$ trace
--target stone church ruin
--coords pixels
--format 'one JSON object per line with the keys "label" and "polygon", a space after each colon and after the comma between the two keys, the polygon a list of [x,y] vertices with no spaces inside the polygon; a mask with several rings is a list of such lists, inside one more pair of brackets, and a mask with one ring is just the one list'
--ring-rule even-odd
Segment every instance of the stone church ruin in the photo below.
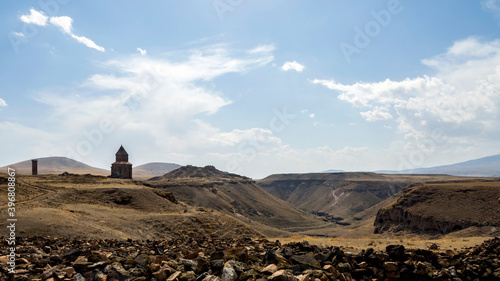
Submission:
{"label": "stone church ruin", "polygon": [[131,179],[132,177],[132,165],[128,160],[128,154],[125,149],[121,145],[120,147],[116,154],[115,153],[116,159],[116,160],[111,166],[111,178],[116,178]]}

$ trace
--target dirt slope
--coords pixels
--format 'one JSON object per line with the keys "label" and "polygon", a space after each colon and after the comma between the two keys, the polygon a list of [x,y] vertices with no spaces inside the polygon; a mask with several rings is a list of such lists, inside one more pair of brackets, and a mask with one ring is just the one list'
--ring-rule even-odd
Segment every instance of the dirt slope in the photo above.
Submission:
{"label": "dirt slope", "polygon": [[[64,236],[102,239],[107,238],[157,239],[207,236],[220,237],[258,237],[263,236],[242,222],[220,212],[192,207],[177,201],[172,195],[163,191],[145,186],[140,182],[133,180],[112,179],[100,176],[78,175],[49,175],[29,176],[17,175],[16,204],[17,232],[19,236]],[[6,228],[7,211],[0,214],[0,227]],[[1,192],[0,196],[1,208],[6,208],[7,196],[6,192]],[[7,174],[0,174],[0,183],[5,184]]]}
{"label": "dirt slope", "polygon": [[326,224],[316,217],[296,208],[290,204],[268,193],[249,178],[220,171],[212,166],[201,167],[185,166],[163,176],[147,181],[146,184],[174,194],[177,199],[188,204],[217,210],[241,219],[246,222],[255,221],[270,226],[294,231],[322,226]]}

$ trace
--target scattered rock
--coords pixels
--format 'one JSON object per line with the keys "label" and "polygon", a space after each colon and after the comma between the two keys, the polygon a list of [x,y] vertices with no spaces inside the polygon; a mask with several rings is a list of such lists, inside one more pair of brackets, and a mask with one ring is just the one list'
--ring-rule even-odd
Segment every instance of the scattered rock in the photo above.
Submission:
{"label": "scattered rock", "polygon": [[274,273],[278,270],[278,268],[275,264],[271,264],[269,265],[262,270],[262,273],[267,273],[272,275]]}
{"label": "scattered rock", "polygon": [[314,258],[314,256],[307,254],[303,254],[305,255],[295,255],[290,258],[291,261],[296,263],[310,267],[316,268],[320,268],[321,267],[319,262]]}
{"label": "scattered rock", "polygon": [[234,281],[238,279],[238,276],[235,270],[229,261],[224,264],[222,275],[221,277],[221,281]]}
{"label": "scattered rock", "polygon": [[[425,249],[408,250],[399,245],[389,245],[384,252],[368,249],[357,254],[342,251],[337,247],[320,247],[302,243],[292,243],[285,245],[265,240],[235,239],[216,239],[212,237],[204,239],[192,239],[188,237],[184,239],[159,241],[108,240],[92,241],[62,238],[28,238],[18,237],[18,268],[16,269],[15,280],[81,281],[85,280],[106,281],[124,280],[143,281],[262,281],[266,280],[279,281],[384,280],[500,280],[500,238],[495,238],[468,250],[436,252]],[[10,281],[6,266],[1,266],[0,271],[0,281]],[[46,245],[52,245],[50,252],[43,250]],[[3,255],[0,260],[6,260]]]}
{"label": "scattered rock", "polygon": [[397,263],[395,262],[384,262],[383,266],[386,271],[391,272],[399,271],[399,267]]}

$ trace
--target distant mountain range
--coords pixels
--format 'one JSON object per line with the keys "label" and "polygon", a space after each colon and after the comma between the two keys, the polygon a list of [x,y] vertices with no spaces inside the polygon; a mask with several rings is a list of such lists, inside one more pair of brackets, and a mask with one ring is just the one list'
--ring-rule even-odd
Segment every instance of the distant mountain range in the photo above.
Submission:
{"label": "distant mountain range", "polygon": [[[90,166],[81,162],[65,157],[46,157],[42,158],[37,158],[38,162],[38,174],[59,174],[66,172],[76,174],[89,174],[106,176],[110,175],[110,170],[107,170]],[[157,176],[161,176],[178,168],[182,166],[181,165],[170,163],[153,162],[155,163],[148,163],[134,167],[133,168],[133,179],[145,180]],[[6,170],[9,167],[14,168],[18,174],[31,174],[32,170],[32,164],[31,160],[24,161],[5,166],[0,168],[0,171]]]}
{"label": "distant mountain range", "polygon": [[[401,171],[387,170],[379,170],[374,172],[385,174],[444,174],[460,176],[500,177],[500,154],[454,164],[425,168],[410,169]],[[106,176],[110,175],[110,170],[93,167],[78,161],[65,157],[46,157],[42,158],[38,158],[38,170],[39,174],[59,174],[65,172],[77,174],[89,174]],[[181,167],[181,165],[172,163],[154,162],[133,167],[133,175],[134,179],[145,180],[154,177],[161,176],[165,174]],[[18,174],[31,174],[31,160],[24,161],[1,167],[0,171],[7,169],[7,167],[12,167],[16,169]],[[342,170],[326,170],[321,173],[342,173]]]}
{"label": "distant mountain range", "polygon": [[426,168],[421,168],[398,171],[384,170],[376,171],[376,173],[397,174],[445,174],[459,176],[469,176],[492,177],[500,177],[500,154],[481,158],[467,161],[459,163],[448,165],[438,166]]}
{"label": "distant mountain range", "polygon": [[331,169],[329,170],[324,171],[321,173],[341,173],[346,171],[342,170]]}

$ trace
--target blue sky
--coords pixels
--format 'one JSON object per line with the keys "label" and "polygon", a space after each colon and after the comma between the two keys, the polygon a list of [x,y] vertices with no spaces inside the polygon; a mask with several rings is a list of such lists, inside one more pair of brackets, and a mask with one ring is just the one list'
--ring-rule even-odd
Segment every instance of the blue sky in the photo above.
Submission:
{"label": "blue sky", "polygon": [[337,168],[348,171],[415,168],[452,163],[499,153],[500,61],[500,1],[412,1],[408,0],[360,1],[285,1],[253,0],[161,1],[75,1],[61,0],[15,1],[0,1],[0,166],[37,157],[65,156],[102,168],[108,168],[121,144],[126,148],[134,165],[150,162],[165,162],[203,166],[214,165],[219,169],[258,178],[274,173],[314,172]]}

